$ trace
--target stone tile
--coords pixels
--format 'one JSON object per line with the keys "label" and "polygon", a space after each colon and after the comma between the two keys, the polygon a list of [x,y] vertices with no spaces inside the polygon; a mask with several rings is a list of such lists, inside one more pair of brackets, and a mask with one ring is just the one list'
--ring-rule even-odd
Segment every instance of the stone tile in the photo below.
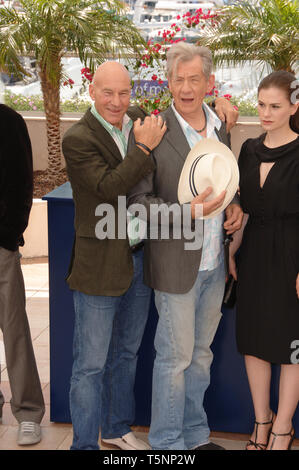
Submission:
{"label": "stone tile", "polygon": [[48,361],[37,361],[37,365],[40,381],[43,383],[49,382],[50,378],[50,365]]}
{"label": "stone tile", "polygon": [[17,426],[18,423],[17,422],[11,411],[10,403],[5,403],[3,409],[2,421],[3,425],[8,426]]}
{"label": "stone tile", "polygon": [[65,439],[69,432],[69,427],[61,426],[57,427],[45,426],[47,427],[42,426],[42,438],[41,442],[35,445],[31,446],[18,446],[16,442],[18,429],[18,426],[8,426],[7,430],[2,436],[0,440],[0,450],[56,450]]}
{"label": "stone tile", "polygon": [[34,265],[39,264],[44,264],[48,265],[48,257],[44,257],[26,258],[22,257],[21,260],[21,264],[23,268],[23,265],[34,264]]}
{"label": "stone tile", "polygon": [[45,403],[45,404],[49,406],[50,404],[50,384],[48,383],[46,384],[42,384],[42,390]]}
{"label": "stone tile", "polygon": [[4,397],[6,403],[9,403],[11,398],[11,391],[9,381],[7,381],[1,380],[0,387],[1,390]]}
{"label": "stone tile", "polygon": [[3,340],[3,336],[1,336],[0,339],[0,367],[1,369],[5,368],[6,364],[5,353],[4,343]]}
{"label": "stone tile", "polygon": [[8,378],[7,368],[5,367],[1,369],[1,381],[6,381],[10,380]]}
{"label": "stone tile", "polygon": [[71,444],[72,446],[73,436],[73,432],[74,431],[70,430],[63,442],[60,444],[57,450],[70,450]]}
{"label": "stone tile", "polygon": [[46,406],[45,413],[42,420],[41,424],[46,427],[46,426],[50,426],[52,424],[50,420],[50,405],[46,403],[45,404]]}
{"label": "stone tile", "polygon": [[25,287],[26,291],[26,298],[29,299],[36,295],[42,295],[37,293],[39,291],[44,292],[48,298],[48,263],[24,264],[22,263],[21,265],[24,278]]}
{"label": "stone tile", "polygon": [[246,445],[247,444],[243,441],[232,440],[217,438],[211,438],[211,442],[212,442],[223,447],[227,450],[244,450]]}
{"label": "stone tile", "polygon": [[49,299],[45,297],[45,298],[41,297],[33,296],[26,302],[26,309],[28,317],[32,317],[36,316],[44,318],[48,318],[49,316]]}
{"label": "stone tile", "polygon": [[40,327],[36,326],[38,327],[30,327],[30,331],[33,344],[46,344],[44,343],[39,343],[38,340],[42,333],[46,331],[48,327],[38,326]]}
{"label": "stone tile", "polygon": [[49,326],[49,320],[47,316],[40,314],[38,314],[38,312],[33,313],[29,313],[27,312],[28,321],[29,321],[30,330],[32,329],[35,333],[39,328],[40,332],[40,333],[46,328]]}
{"label": "stone tile", "polygon": [[8,428],[8,426],[1,424],[0,425],[0,438],[2,437],[7,430]]}
{"label": "stone tile", "polygon": [[48,264],[49,263],[41,263],[25,264],[21,262],[21,266],[24,278],[25,278],[25,283],[26,289],[29,284],[30,279],[31,280],[35,280],[40,281],[43,283],[48,282],[49,273]]}
{"label": "stone tile", "polygon": [[50,358],[49,345],[45,344],[37,344],[35,341],[33,345],[37,363],[42,363],[51,361],[50,360]]}
{"label": "stone tile", "polygon": [[49,345],[49,327],[46,328],[41,330],[40,331],[39,329],[40,333],[34,337],[34,345]]}
{"label": "stone tile", "polygon": [[[9,402],[11,395],[7,374],[7,370],[4,364],[1,365],[1,370],[3,370],[1,388],[4,394],[6,402],[3,408],[3,423],[0,427],[0,449],[37,450],[43,449],[48,450],[56,449],[63,450],[69,450],[73,439],[73,433],[71,424],[65,423],[52,423],[50,420],[50,394],[49,349],[49,299],[48,276],[48,268],[47,259],[36,260],[21,259],[21,262],[25,280],[27,303],[27,310],[33,344],[46,406],[46,411],[42,423],[43,440],[38,445],[32,446],[17,446],[16,441],[18,424],[12,414]],[[249,436],[238,434],[213,432],[211,436],[211,440],[229,450],[239,450],[244,449]],[[148,427],[135,426],[133,429],[138,437],[148,442]],[[299,451],[299,440],[297,439],[293,448]],[[0,342],[2,339],[2,335],[0,330]],[[103,450],[108,449],[103,446]]]}

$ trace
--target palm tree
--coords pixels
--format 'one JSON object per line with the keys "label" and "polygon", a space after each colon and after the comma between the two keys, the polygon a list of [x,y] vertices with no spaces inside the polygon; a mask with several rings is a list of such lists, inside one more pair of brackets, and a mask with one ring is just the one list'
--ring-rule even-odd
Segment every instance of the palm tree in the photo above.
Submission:
{"label": "palm tree", "polygon": [[60,171],[61,167],[60,105],[60,84],[67,79],[62,66],[62,57],[71,52],[77,54],[82,62],[92,70],[109,55],[115,57],[124,51],[128,54],[137,51],[138,45],[143,44],[143,40],[130,21],[125,17],[120,3],[116,0],[105,0],[101,1],[89,0],[20,0],[21,9],[17,11],[11,7],[0,9],[0,66],[5,67],[8,72],[18,74],[27,74],[22,64],[22,56],[30,56],[36,60],[37,67],[43,96],[47,127],[48,151],[48,177],[54,182]]}
{"label": "palm tree", "polygon": [[270,66],[272,70],[285,70],[294,72],[295,65],[299,56],[299,0],[263,0],[254,2],[244,1],[235,3],[220,10],[216,26],[206,27],[201,33],[200,43],[209,46],[213,52],[216,64],[223,65],[223,64],[232,65],[245,61],[251,62],[256,61],[261,64]]}

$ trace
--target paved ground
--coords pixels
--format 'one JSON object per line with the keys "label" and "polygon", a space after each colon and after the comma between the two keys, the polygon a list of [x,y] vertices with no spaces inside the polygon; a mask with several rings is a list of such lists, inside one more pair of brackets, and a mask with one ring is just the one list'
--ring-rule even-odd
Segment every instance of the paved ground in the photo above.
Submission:
{"label": "paved ground", "polygon": [[[26,449],[45,450],[68,450],[72,441],[72,428],[70,424],[52,423],[49,418],[50,388],[49,365],[49,300],[48,277],[48,263],[46,257],[45,259],[25,260],[21,263],[25,281],[27,304],[27,311],[40,378],[42,385],[46,406],[46,413],[42,423],[42,430],[43,440],[37,445],[33,446],[21,447],[16,445],[17,428],[17,424],[11,412],[9,402],[11,395],[5,363],[1,364],[1,376],[2,378],[1,389],[5,397],[5,402],[3,413],[3,423],[0,427],[0,450],[8,450],[15,449],[22,450]],[[239,450],[244,449],[248,436],[246,435],[222,433],[212,433],[212,439],[214,442],[224,446],[226,449]],[[135,430],[138,436],[142,439],[147,440],[148,429],[137,427]],[[296,443],[297,450],[299,448],[299,439]],[[2,338],[0,331],[0,346],[1,348]]]}

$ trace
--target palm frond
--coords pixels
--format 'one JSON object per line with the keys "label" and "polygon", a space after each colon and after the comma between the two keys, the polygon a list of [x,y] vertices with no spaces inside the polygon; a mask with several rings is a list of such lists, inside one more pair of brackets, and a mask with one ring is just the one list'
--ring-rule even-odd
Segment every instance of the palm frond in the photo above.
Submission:
{"label": "palm frond", "polygon": [[297,0],[264,0],[259,3],[240,2],[226,7],[221,10],[215,27],[210,26],[203,31],[200,42],[210,47],[213,52],[216,63],[221,64],[236,65],[236,63],[246,61],[256,61],[269,64],[274,69],[280,69],[284,67],[291,71],[299,56],[299,34],[298,30],[299,20],[299,4]]}
{"label": "palm frond", "polygon": [[125,51],[129,53],[136,53],[144,42],[138,31],[128,19],[124,16],[121,3],[116,0],[95,1],[90,0],[28,0],[20,0],[23,12],[17,12],[12,8],[6,8],[0,9],[0,63],[7,66],[11,70],[22,70],[18,56],[23,55],[33,55],[42,70],[44,70],[50,81],[54,83],[61,79],[61,68],[57,66],[58,61],[66,52],[71,51],[77,53],[81,60],[92,68],[105,59],[107,55],[114,56]]}

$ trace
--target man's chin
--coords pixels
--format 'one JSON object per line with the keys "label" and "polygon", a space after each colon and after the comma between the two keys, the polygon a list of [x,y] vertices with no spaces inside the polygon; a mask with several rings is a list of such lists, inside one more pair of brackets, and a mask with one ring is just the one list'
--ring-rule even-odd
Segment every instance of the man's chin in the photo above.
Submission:
{"label": "man's chin", "polygon": [[123,118],[124,114],[120,113],[109,113],[106,120],[111,124],[114,126],[116,126],[123,121]]}
{"label": "man's chin", "polygon": [[192,113],[197,111],[198,109],[198,107],[196,106],[194,101],[190,102],[180,102],[180,105],[176,107],[176,108],[180,115],[181,114]]}

